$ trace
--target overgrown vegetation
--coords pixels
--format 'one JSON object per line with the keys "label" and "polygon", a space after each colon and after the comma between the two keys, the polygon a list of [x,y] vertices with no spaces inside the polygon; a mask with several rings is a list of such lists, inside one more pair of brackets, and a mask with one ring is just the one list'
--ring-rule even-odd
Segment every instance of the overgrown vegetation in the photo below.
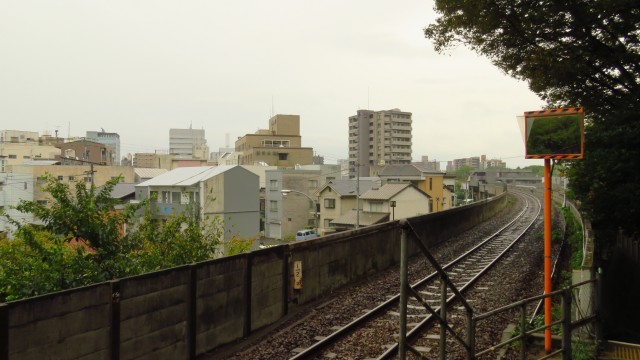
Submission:
{"label": "overgrown vegetation", "polygon": [[581,224],[574,216],[569,207],[560,208],[566,224],[565,237],[571,255],[570,262],[570,268],[574,270],[580,269],[584,257],[583,248],[583,230]]}
{"label": "overgrown vegetation", "polygon": [[442,52],[461,44],[490,59],[495,66],[514,78],[528,82],[530,89],[544,100],[548,108],[584,106],[586,119],[585,129],[584,160],[566,162],[571,190],[591,219],[598,243],[606,249],[620,228],[628,234],[640,234],[640,203],[629,200],[640,198],[640,173],[636,170],[640,165],[640,11],[636,0],[553,1],[469,0],[437,0],[434,7],[439,17],[424,29],[425,36],[432,40],[436,50]]}
{"label": "overgrown vegetation", "polygon": [[17,221],[2,213],[16,228],[13,239],[0,239],[0,302],[9,301],[161,269],[213,258],[223,235],[219,218],[200,218],[198,208],[192,208],[184,213],[162,220],[153,219],[153,205],[146,201],[139,204],[127,204],[120,210],[116,210],[117,201],[111,198],[110,192],[120,179],[115,177],[99,190],[92,186],[87,188],[84,182],[78,182],[72,187],[49,176],[43,189],[50,198],[49,205],[32,201],[21,201],[15,208],[21,212],[33,214],[41,225],[26,224]]}

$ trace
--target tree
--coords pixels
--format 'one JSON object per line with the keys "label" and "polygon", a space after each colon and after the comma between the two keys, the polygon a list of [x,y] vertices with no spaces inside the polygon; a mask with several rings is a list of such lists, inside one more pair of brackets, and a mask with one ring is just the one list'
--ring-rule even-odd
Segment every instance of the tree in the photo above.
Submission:
{"label": "tree", "polygon": [[551,1],[531,0],[518,1],[506,0],[436,0],[436,11],[441,14],[435,23],[426,27],[425,36],[433,41],[436,50],[442,51],[455,44],[465,44],[480,54],[488,57],[495,65],[514,78],[528,81],[530,88],[552,106],[579,105],[594,113],[604,114],[617,109],[622,105],[638,104],[640,63],[640,10],[636,0],[598,0],[594,1],[564,0]]}
{"label": "tree", "polygon": [[14,300],[43,294],[64,289],[85,285],[100,281],[100,269],[90,259],[84,248],[68,246],[62,237],[53,234],[30,226],[26,226],[19,230],[18,238],[12,240],[6,239],[0,240],[0,291],[0,302]]}
{"label": "tree", "polygon": [[99,190],[93,185],[88,188],[80,182],[73,185],[74,191],[67,185],[48,175],[46,184],[43,189],[50,199],[48,204],[22,200],[15,208],[22,212],[32,214],[44,225],[38,226],[18,222],[0,210],[0,215],[4,216],[17,228],[14,239],[0,240],[0,302],[31,296],[190,263],[213,258],[223,234],[223,228],[219,218],[201,218],[199,206],[193,206],[183,213],[163,220],[154,219],[151,215],[153,203],[147,201],[124,205],[124,210],[116,210],[116,201],[110,197],[110,192],[120,179],[115,177]]}
{"label": "tree", "polygon": [[188,208],[182,213],[163,220],[153,219],[150,206],[144,209],[144,215],[140,222],[128,236],[140,247],[131,256],[140,265],[140,271],[147,272],[194,262],[204,261],[214,257],[218,246],[223,235],[223,227],[218,217],[202,219],[198,213],[200,209],[194,206]]}
{"label": "tree", "polygon": [[472,167],[471,166],[463,165],[464,166],[460,166],[457,170],[455,170],[454,174],[456,178],[457,179],[461,181],[466,182],[471,173],[474,171]]}
{"label": "tree", "polygon": [[611,235],[620,226],[629,233],[640,233],[640,224],[636,221],[640,206],[637,201],[622,201],[637,193],[635,189],[640,180],[640,173],[635,171],[638,160],[636,149],[640,147],[640,23],[640,8],[635,0],[596,0],[592,1],[566,0],[551,1],[531,0],[518,1],[506,0],[437,0],[435,8],[440,15],[437,21],[424,29],[425,36],[433,41],[437,52],[458,44],[464,44],[489,59],[509,76],[529,82],[530,89],[547,101],[548,107],[583,106],[588,120],[585,129],[585,160],[566,163],[570,177],[570,185],[577,198],[583,202],[593,218],[596,235]]}
{"label": "tree", "polygon": [[[46,204],[35,201],[20,201],[16,208],[20,212],[33,214],[35,218],[43,222],[43,229],[57,236],[61,237],[67,242],[77,242],[86,246],[92,259],[102,270],[104,280],[128,275],[135,271],[129,268],[129,263],[122,257],[132,251],[136,244],[127,241],[128,237],[123,235],[123,230],[126,224],[131,224],[136,212],[144,203],[133,205],[126,205],[122,211],[115,211],[116,200],[111,197],[110,193],[114,186],[120,181],[120,177],[109,180],[99,191],[93,184],[88,188],[84,182],[76,182],[73,186],[73,193],[70,186],[47,174],[45,184],[42,189],[48,196],[49,200]],[[19,230],[24,229],[25,225],[12,221]]]}
{"label": "tree", "polygon": [[639,281],[637,263],[633,266],[624,253],[607,251],[620,229],[632,236],[640,236],[640,204],[637,200],[640,196],[640,170],[640,86],[640,7],[636,0],[436,0],[436,9],[442,16],[425,30],[425,35],[434,41],[436,49],[441,51],[457,43],[468,45],[478,53],[487,57],[497,66],[511,76],[528,82],[530,89],[546,100],[549,107],[581,106],[585,108],[585,155],[582,161],[563,162],[570,179],[569,186],[576,198],[581,201],[591,219],[600,254],[609,254],[608,259],[601,258],[605,276],[603,287],[608,285],[608,291],[603,291],[601,315],[606,331],[623,341],[634,342],[640,341],[640,320],[633,308],[640,299],[640,292],[629,289],[628,285]]}

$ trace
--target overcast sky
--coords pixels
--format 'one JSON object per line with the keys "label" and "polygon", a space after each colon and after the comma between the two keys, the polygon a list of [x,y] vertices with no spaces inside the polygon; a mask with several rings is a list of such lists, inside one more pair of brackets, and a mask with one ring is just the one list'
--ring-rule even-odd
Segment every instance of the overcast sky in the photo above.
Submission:
{"label": "overcast sky", "polygon": [[84,136],[87,130],[120,133],[122,154],[168,149],[169,128],[204,128],[211,152],[225,146],[227,133],[232,147],[236,138],[267,127],[270,114],[300,114],[303,146],[311,147],[329,163],[348,156],[348,118],[359,109],[379,110],[396,108],[413,113],[413,159],[418,160],[423,154],[440,161],[482,155],[505,160],[510,167],[542,164],[536,160],[525,160],[523,142],[515,116],[542,107],[543,102],[529,90],[526,83],[509,78],[483,58],[462,47],[445,55],[437,54],[421,30],[436,17],[432,1],[332,0],[317,1],[125,0],[93,1],[85,0],[0,0],[0,129],[59,132],[59,136]]}

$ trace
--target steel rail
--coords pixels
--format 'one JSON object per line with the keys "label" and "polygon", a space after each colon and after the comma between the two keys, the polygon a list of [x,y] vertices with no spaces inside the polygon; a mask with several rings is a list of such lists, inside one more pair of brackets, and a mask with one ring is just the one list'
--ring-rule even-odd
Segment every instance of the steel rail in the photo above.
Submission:
{"label": "steel rail", "polygon": [[[393,304],[399,300],[400,295],[399,293],[357,318],[295,355],[288,359],[293,360],[307,359],[316,355],[326,348],[335,343],[347,335],[363,323],[373,318],[389,308]],[[450,269],[456,265],[507,230],[526,214],[529,209],[529,204],[528,200],[523,210],[519,213],[507,224],[483,240],[477,245],[442,267],[444,269]],[[436,271],[410,286],[414,289],[420,287],[440,274]],[[534,219],[523,232],[524,233],[535,221],[539,217],[540,209],[539,209]],[[413,336],[414,330],[410,331],[407,336]],[[530,196],[527,194],[518,193],[522,196]],[[397,343],[391,349],[395,348],[397,352]],[[478,276],[474,276],[473,281],[474,283]],[[461,291],[468,287],[462,286]],[[430,314],[427,318],[431,318]]]}

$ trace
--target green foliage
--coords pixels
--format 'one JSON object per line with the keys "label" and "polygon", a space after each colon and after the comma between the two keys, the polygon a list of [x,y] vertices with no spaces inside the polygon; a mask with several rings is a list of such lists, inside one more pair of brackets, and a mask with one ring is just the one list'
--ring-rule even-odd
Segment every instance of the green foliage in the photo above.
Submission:
{"label": "green foliage", "polygon": [[454,172],[456,179],[462,181],[466,182],[469,176],[473,171],[473,168],[465,165],[460,167]]}
{"label": "green foliage", "polygon": [[561,231],[556,229],[552,231],[551,238],[553,243],[560,243],[562,242],[564,237]]}
{"label": "green foliage", "polygon": [[638,29],[640,25],[640,13],[635,0],[599,0],[580,2],[563,0],[542,2],[533,0],[514,2],[510,0],[436,0],[435,9],[440,15],[436,22],[425,27],[425,36],[432,40],[437,51],[443,51],[458,44],[464,44],[488,58],[499,68],[514,78],[528,81],[531,89],[551,104],[579,104],[591,111],[602,113],[616,109],[618,100],[628,96],[637,97],[640,48]]}
{"label": "green foliage", "polygon": [[225,243],[225,255],[229,256],[247,252],[250,251],[256,239],[256,238],[249,239],[245,239],[238,237],[233,237]]}
{"label": "green foliage", "polygon": [[640,167],[640,117],[635,114],[623,114],[618,112],[610,115],[606,122],[600,121],[587,125],[585,140],[585,149],[587,156],[581,161],[569,163],[568,174],[571,180],[569,186],[576,198],[582,205],[581,210],[586,212],[591,221],[598,240],[597,244],[606,247],[616,236],[618,229],[622,229],[629,234],[640,233],[640,224],[637,220],[640,216],[640,203],[634,199],[640,199],[640,172],[636,170]]}
{"label": "green foliage", "polygon": [[583,230],[581,225],[577,219],[573,215],[568,207],[560,208],[565,219],[566,226],[566,240],[570,250],[571,256],[570,263],[571,269],[580,269],[584,257],[583,248]]}
{"label": "green foliage", "polygon": [[599,245],[606,246],[620,228],[629,234],[640,233],[640,203],[632,200],[640,197],[640,174],[637,170],[640,164],[640,13],[636,0],[597,0],[586,2],[561,0],[544,2],[529,0],[514,2],[510,0],[436,0],[435,9],[440,18],[425,28],[425,36],[432,40],[437,51],[444,51],[457,44],[464,44],[489,59],[506,74],[529,83],[529,88],[546,101],[548,107],[579,106],[584,107],[587,121],[585,128],[585,155],[583,160],[567,162],[571,191],[589,213]]}
{"label": "green foliage", "polygon": [[166,268],[213,258],[223,235],[223,228],[219,218],[201,218],[198,207],[191,208],[181,214],[162,220],[153,218],[153,205],[148,202],[132,205],[125,205],[123,210],[115,210],[116,201],[109,196],[111,191],[120,178],[110,180],[100,191],[93,186],[87,189],[85,183],[76,183],[73,193],[69,186],[48,175],[44,188],[51,199],[49,206],[30,201],[21,201],[16,207],[20,212],[33,214],[44,225],[40,228],[18,222],[2,213],[17,228],[14,239],[0,240],[0,302],[12,300]]}
{"label": "green foliage", "polygon": [[219,218],[209,219],[201,219],[198,213],[199,209],[191,208],[184,212],[161,221],[153,219],[151,208],[146,208],[143,219],[128,236],[138,247],[130,256],[138,268],[137,272],[147,272],[194,262],[203,261],[214,257],[219,241],[223,235]]}
{"label": "green foliage", "polygon": [[572,360],[597,360],[597,348],[596,344],[592,342],[578,341],[572,341]]}
{"label": "green foliage", "polygon": [[541,177],[544,177],[544,166],[540,165],[532,165],[522,168],[525,169],[530,170],[534,173],[533,174],[537,175]]}
{"label": "green foliage", "polygon": [[10,301],[25,297],[35,296],[64,289],[85,285],[102,280],[99,269],[82,246],[69,246],[62,237],[53,234],[47,231],[39,230],[29,226],[24,226],[20,231],[19,238],[13,240],[5,239],[0,240],[0,295],[0,301]]}

